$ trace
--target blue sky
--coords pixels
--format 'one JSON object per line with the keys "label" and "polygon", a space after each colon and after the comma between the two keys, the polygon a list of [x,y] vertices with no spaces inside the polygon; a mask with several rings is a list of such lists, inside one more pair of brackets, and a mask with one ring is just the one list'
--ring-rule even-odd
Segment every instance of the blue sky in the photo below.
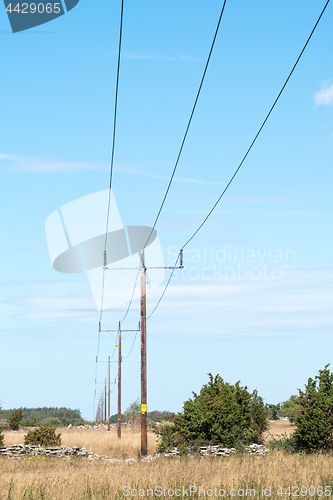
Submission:
{"label": "blue sky", "polygon": [[[184,402],[207,381],[207,373],[220,374],[226,381],[256,388],[267,402],[283,401],[332,360],[333,344],[332,283],[333,91],[332,34],[333,10],[330,4],[286,89],[257,142],[235,180],[211,218],[187,248],[185,272],[176,274],[161,304],[148,323],[148,409],[180,411]],[[98,315],[86,275],[60,274],[52,269],[46,242],[45,219],[55,210],[72,201],[108,187],[120,6],[120,2],[99,1],[97,7],[83,0],[72,11],[50,23],[13,35],[4,8],[0,8],[1,78],[0,188],[2,209],[0,283],[1,339],[0,398],[5,408],[24,406],[68,406],[82,409],[83,417],[92,419]],[[157,226],[166,265],[172,265],[176,253],[205,217],[242,158],[284,82],[319,15],[325,2],[273,0],[228,0],[207,75],[172,188]],[[152,225],[167,185],[187,124],[223,1],[171,0],[158,2],[126,0],[125,8],[113,190],[124,225]],[[123,409],[140,395],[139,342],[137,336],[131,356],[123,362]],[[116,328],[124,307],[104,312],[104,328]],[[102,333],[100,345],[100,361],[113,353],[114,338]],[[139,318],[139,303],[135,301],[123,328],[135,328]],[[155,307],[163,286],[148,295],[148,313]],[[124,357],[131,348],[133,333],[123,339]],[[99,363],[98,382],[104,382],[106,365]],[[111,399],[115,413],[116,390]]]}

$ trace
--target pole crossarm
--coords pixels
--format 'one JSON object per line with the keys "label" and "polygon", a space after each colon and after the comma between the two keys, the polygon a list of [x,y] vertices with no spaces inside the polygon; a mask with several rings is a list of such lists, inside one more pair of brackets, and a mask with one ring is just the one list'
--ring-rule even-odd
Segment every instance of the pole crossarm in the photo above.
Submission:
{"label": "pole crossarm", "polygon": [[[105,270],[136,270],[139,268],[135,267],[108,267],[106,266],[102,268]],[[169,270],[176,269],[182,269],[185,267],[183,266],[165,266],[163,267],[146,267],[146,269],[171,269]]]}
{"label": "pole crossarm", "polygon": [[[121,329],[121,332],[135,332],[139,331],[140,328],[136,328],[138,329],[128,330],[129,329],[125,330]],[[118,330],[99,330],[102,332],[114,332],[118,333],[120,331]]]}
{"label": "pole crossarm", "polygon": [[[147,271],[147,269],[165,269],[167,270],[182,269],[184,268],[183,261],[183,249],[181,249],[180,252],[180,265],[178,266],[169,266],[147,267],[143,261],[142,260],[140,268],[144,267]],[[105,270],[138,270],[138,267],[109,267],[105,265],[103,268]],[[142,255],[144,255],[144,250],[142,250]],[[119,331],[117,330],[112,330],[115,331]],[[124,331],[126,330],[121,330]]]}

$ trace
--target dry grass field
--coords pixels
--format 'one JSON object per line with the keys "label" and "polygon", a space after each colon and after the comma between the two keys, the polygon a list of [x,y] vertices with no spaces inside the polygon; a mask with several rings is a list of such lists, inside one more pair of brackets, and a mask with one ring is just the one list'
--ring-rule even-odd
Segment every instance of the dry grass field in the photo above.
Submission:
{"label": "dry grass field", "polygon": [[[64,460],[36,457],[21,459],[11,459],[1,458],[0,463],[0,500],[113,500],[129,498],[133,499],[133,495],[126,495],[130,488],[137,497],[150,498],[219,498],[219,493],[230,500],[236,496],[237,500],[242,496],[257,496],[274,499],[289,499],[289,494],[282,496],[277,494],[278,488],[282,485],[284,493],[288,485],[295,488],[290,490],[294,497],[299,496],[308,499],[333,498],[333,455],[286,455],[279,451],[275,451],[263,456],[235,455],[230,457],[205,459],[177,458],[160,458],[150,462],[120,463],[112,463],[73,458]],[[63,444],[83,446],[96,453],[121,458],[125,456],[137,457],[140,439],[139,433],[128,430],[124,431],[122,440],[118,440],[114,430],[108,433],[102,429],[59,429],[62,435]],[[5,444],[11,444],[23,442],[23,432],[5,432]],[[274,435],[288,433],[288,423],[272,423],[269,431]],[[321,495],[322,489],[316,490],[319,485],[330,487],[331,495]],[[154,451],[156,445],[154,436],[149,434],[150,452]],[[262,487],[267,488],[272,485],[271,493],[266,489],[266,497],[261,495]],[[201,489],[199,497],[199,486],[205,490],[206,496]],[[194,487],[190,493],[190,486]],[[306,488],[296,490],[302,486]],[[129,489],[123,490],[126,485]]]}
{"label": "dry grass field", "polygon": [[269,423],[269,427],[268,431],[264,434],[264,438],[265,442],[269,442],[269,439],[274,437],[276,438],[280,436],[287,435],[288,437],[292,434],[296,427],[296,426],[292,424],[288,421],[281,420],[277,420],[275,421],[270,421]]}
{"label": "dry grass field", "polygon": [[[122,429],[122,438],[118,440],[116,428],[112,428],[109,432],[103,428],[89,429],[71,428],[73,429],[59,428],[55,432],[61,434],[62,445],[70,447],[75,446],[83,447],[96,454],[120,459],[129,458],[137,458],[140,447],[140,430]],[[17,431],[2,431],[5,437],[4,442],[5,446],[15,444],[24,443],[24,436],[27,431],[19,430]],[[155,434],[148,432],[148,454],[155,454],[157,446]]]}

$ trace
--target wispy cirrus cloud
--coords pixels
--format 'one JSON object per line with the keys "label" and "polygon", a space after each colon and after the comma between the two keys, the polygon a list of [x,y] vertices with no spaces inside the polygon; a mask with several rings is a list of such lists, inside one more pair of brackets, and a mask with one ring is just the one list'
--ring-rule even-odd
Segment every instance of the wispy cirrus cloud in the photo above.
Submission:
{"label": "wispy cirrus cloud", "polygon": [[176,61],[204,61],[204,59],[183,55],[177,57],[167,56],[154,55],[136,54],[124,54],[122,57],[129,59],[144,60],[155,60]]}
{"label": "wispy cirrus cloud", "polygon": [[98,161],[94,162],[88,161],[75,161],[61,160],[45,157],[39,157],[23,156],[8,154],[0,154],[0,168],[7,171],[30,172],[57,172],[91,170],[106,170],[108,167],[108,162],[102,162]]}
{"label": "wispy cirrus cloud", "polygon": [[326,81],[322,86],[320,91],[315,93],[314,99],[315,103],[317,106],[324,105],[332,105],[333,103],[333,82],[330,86]]}
{"label": "wispy cirrus cloud", "polygon": [[[44,172],[62,172],[85,171],[107,171],[110,167],[109,161],[76,161],[60,160],[44,157],[30,157],[8,154],[0,154],[0,169],[8,171],[19,172],[29,172],[33,173]],[[156,172],[146,169],[146,165],[134,164],[136,165],[117,163],[114,170],[121,174],[125,174],[136,175],[164,180],[170,180],[169,176],[160,174]],[[211,185],[222,185],[221,183],[194,178],[175,177],[173,181],[185,183]]]}
{"label": "wispy cirrus cloud", "polygon": [[[137,167],[122,165],[121,167],[117,165],[116,172],[137,175],[164,180],[170,180],[170,176],[162,175],[158,173],[147,170],[141,169]],[[195,178],[190,178],[174,177],[174,181],[179,182],[196,184],[213,185],[223,185],[219,182],[209,181]]]}

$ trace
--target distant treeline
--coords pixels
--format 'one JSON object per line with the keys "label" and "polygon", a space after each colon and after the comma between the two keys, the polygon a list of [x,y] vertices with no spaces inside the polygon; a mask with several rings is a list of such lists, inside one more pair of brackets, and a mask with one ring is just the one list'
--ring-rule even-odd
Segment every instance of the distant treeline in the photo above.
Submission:
{"label": "distant treeline", "polygon": [[[95,423],[86,421],[81,417],[81,413],[79,409],[59,408],[50,407],[36,408],[27,408],[22,408],[23,418],[20,423],[20,427],[45,425],[46,426],[57,426],[55,427],[67,426],[70,424],[74,426],[86,423]],[[153,411],[148,413],[148,420],[155,422],[162,421],[173,421],[174,414],[168,411]],[[8,420],[13,409],[0,410],[0,420],[9,422]],[[110,422],[114,424],[118,422],[118,414],[110,416]],[[121,421],[124,422],[127,420],[123,413]]]}
{"label": "distant treeline", "polygon": [[[79,425],[84,423],[80,410],[78,409],[73,410],[68,408],[56,408],[52,407],[34,408],[26,408],[22,408],[23,414],[23,421],[21,421],[20,426],[32,426],[37,425],[58,426]],[[0,411],[0,418],[8,421],[10,415],[13,410],[11,409]]]}
{"label": "distant treeline", "polygon": [[[162,421],[172,421],[174,416],[175,415],[171,412],[167,411],[153,411],[147,413],[148,420],[155,422]],[[118,414],[117,414],[110,416],[110,423],[117,423],[118,419]],[[122,414],[121,418],[122,422],[126,422],[126,416]]]}

